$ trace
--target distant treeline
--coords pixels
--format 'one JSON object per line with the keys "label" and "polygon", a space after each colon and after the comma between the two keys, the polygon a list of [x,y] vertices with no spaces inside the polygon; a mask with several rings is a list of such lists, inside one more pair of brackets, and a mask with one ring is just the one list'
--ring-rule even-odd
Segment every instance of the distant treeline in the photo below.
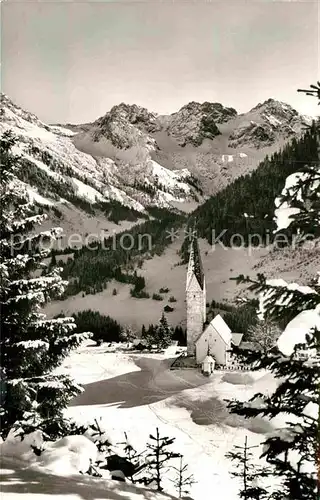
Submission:
{"label": "distant treeline", "polygon": [[251,300],[239,305],[234,305],[213,301],[208,305],[207,316],[209,322],[216,314],[220,313],[231,330],[232,332],[244,334],[244,341],[249,328],[256,325],[257,321],[257,314],[258,300]]}
{"label": "distant treeline", "polygon": [[99,342],[120,342],[121,338],[121,325],[115,320],[108,316],[101,314],[97,311],[93,311],[89,309],[77,313],[72,316],[75,318],[76,326],[76,333],[87,332],[89,331],[93,333],[92,340]]}
{"label": "distant treeline", "polygon": [[[93,333],[92,340],[98,343],[103,342],[121,342],[123,339],[123,325],[122,325],[114,319],[109,316],[104,315],[97,311],[89,309],[71,315],[74,317],[76,325],[75,333],[89,332]],[[186,331],[180,326],[176,326],[173,330],[172,340],[178,341],[179,345],[186,345]],[[146,338],[146,336],[152,336],[157,326],[152,324],[147,329],[143,324],[141,331],[132,335],[137,337]],[[55,317],[65,317],[61,314]]]}
{"label": "distant treeline", "polygon": [[[172,339],[173,341],[177,341],[180,346],[187,346],[186,329],[184,329],[180,326],[177,326],[173,328]],[[155,330],[156,329],[156,325],[151,324],[147,329],[143,324],[141,331],[141,338],[142,340],[147,338],[149,337],[153,338]]]}

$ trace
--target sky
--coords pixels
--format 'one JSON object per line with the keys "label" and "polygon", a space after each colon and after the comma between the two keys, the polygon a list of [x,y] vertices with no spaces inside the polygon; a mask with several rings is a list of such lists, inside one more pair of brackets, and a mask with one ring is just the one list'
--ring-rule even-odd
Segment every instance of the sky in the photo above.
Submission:
{"label": "sky", "polygon": [[318,111],[316,99],[297,93],[298,88],[305,88],[320,78],[319,21],[319,0],[280,1],[266,0],[216,0],[74,1],[29,1],[5,0],[1,5],[1,90],[23,108],[34,113],[47,123],[80,123],[92,121],[120,102],[135,103],[158,113],[165,114],[174,112],[190,101],[212,101],[236,108],[238,112],[245,112],[270,97],[289,103],[301,113],[316,115]]}

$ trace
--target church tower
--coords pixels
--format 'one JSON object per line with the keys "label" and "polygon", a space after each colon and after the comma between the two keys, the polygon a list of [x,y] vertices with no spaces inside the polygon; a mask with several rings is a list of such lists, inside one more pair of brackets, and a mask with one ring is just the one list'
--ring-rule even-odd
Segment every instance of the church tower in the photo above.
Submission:
{"label": "church tower", "polygon": [[203,331],[204,324],[206,320],[206,294],[205,279],[198,242],[194,237],[191,244],[189,261],[187,274],[186,291],[187,319],[187,354],[195,356],[195,343]]}

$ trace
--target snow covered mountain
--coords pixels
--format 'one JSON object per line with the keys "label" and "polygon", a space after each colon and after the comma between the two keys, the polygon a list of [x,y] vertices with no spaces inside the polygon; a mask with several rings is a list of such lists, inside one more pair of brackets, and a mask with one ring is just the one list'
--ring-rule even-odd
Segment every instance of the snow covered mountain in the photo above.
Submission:
{"label": "snow covered mountain", "polygon": [[232,147],[252,146],[258,149],[271,145],[281,138],[288,139],[301,132],[303,128],[311,123],[311,118],[307,116],[301,115],[294,109],[286,103],[280,102],[273,99],[270,99],[257,105],[244,115],[240,115],[240,123],[235,122],[236,126],[229,138],[229,145]]}
{"label": "snow covered mountain", "polygon": [[272,153],[293,137],[300,134],[306,123],[310,123],[310,117],[301,116],[289,105],[270,99],[255,107],[247,113],[238,115],[236,110],[218,103],[189,103],[171,115],[161,116],[137,105],[119,104],[94,122],[76,125],[48,125],[15,104],[7,96],[1,95],[1,132],[10,129],[20,138],[16,149],[22,156],[25,167],[22,180],[27,185],[31,198],[41,204],[59,203],[85,207],[95,204],[117,203],[139,213],[145,212],[148,206],[169,208],[178,204],[181,208],[203,200],[203,195],[214,194],[237,177],[253,170],[266,154]]}
{"label": "snow covered mountain", "polygon": [[158,115],[136,105],[121,104],[113,107],[110,111],[92,123],[69,126],[77,133],[73,138],[74,144],[82,151],[90,154],[104,156],[110,158],[120,166],[129,164],[131,173],[139,171],[145,158],[151,158],[164,167],[174,171],[191,172],[206,195],[213,194],[231,182],[234,178],[254,170],[262,159],[280,148],[293,137],[300,134],[306,124],[311,122],[311,118],[301,115],[289,105],[269,98],[265,103],[259,104],[247,113],[239,114],[233,107],[226,107],[219,103],[203,103],[191,102],[182,107],[179,111],[170,115]]}
{"label": "snow covered mountain", "polygon": [[[11,101],[7,96],[1,95],[1,117],[0,134],[10,129],[19,139],[14,151],[21,155],[24,167],[21,179],[26,185],[32,199],[41,204],[65,203],[83,207],[87,205],[100,205],[116,202],[137,212],[146,212],[146,207],[153,206],[168,208],[172,203],[189,201],[199,194],[191,175],[187,169],[176,171],[165,168],[153,160],[149,152],[155,143],[142,131],[128,122],[128,127],[124,126],[122,115],[127,111],[121,107],[115,118],[99,120],[95,132],[95,137],[108,132],[115,144],[125,149],[134,144],[143,142],[145,149],[139,149],[137,161],[132,162],[129,154],[128,157],[110,159],[108,156],[83,152],[76,147],[78,134],[68,128],[45,124],[34,115],[22,109]],[[139,121],[139,110],[137,106],[136,118],[131,108],[131,120]],[[146,121],[152,121],[147,115]],[[148,126],[148,130],[155,130]]]}

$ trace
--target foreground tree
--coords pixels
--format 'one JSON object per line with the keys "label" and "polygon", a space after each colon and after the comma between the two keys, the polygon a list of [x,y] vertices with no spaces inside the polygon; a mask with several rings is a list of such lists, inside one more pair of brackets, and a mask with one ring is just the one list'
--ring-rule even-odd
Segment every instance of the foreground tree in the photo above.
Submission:
{"label": "foreground tree", "polygon": [[163,478],[163,474],[168,466],[168,463],[171,459],[180,457],[179,453],[172,452],[169,448],[174,442],[175,438],[164,437],[160,437],[159,430],[160,429],[156,428],[156,436],[150,434],[150,443],[147,444],[148,451],[146,456],[147,468],[148,477],[147,484],[150,484],[155,481],[157,487],[157,491],[163,491],[162,482]]}
{"label": "foreground tree", "polygon": [[267,498],[267,490],[257,484],[261,477],[268,477],[270,474],[270,470],[266,468],[256,466],[253,461],[253,454],[251,450],[258,447],[256,446],[248,446],[247,435],[245,438],[244,446],[234,446],[233,450],[225,455],[228,458],[236,464],[235,471],[231,473],[234,477],[240,477],[242,481],[242,486],[240,490],[240,498],[247,500],[261,500]]}
{"label": "foreground tree", "polygon": [[179,467],[171,466],[176,472],[176,476],[173,482],[175,486],[178,491],[179,498],[183,498],[182,495],[188,494],[192,485],[196,482],[193,474],[189,474],[188,469],[188,465],[184,463],[182,454],[180,457]]}
{"label": "foreground tree", "polygon": [[[268,435],[264,444],[263,455],[274,468],[274,475],[278,477],[281,486],[277,487],[271,481],[269,498],[280,500],[317,500],[320,494],[317,473],[320,469],[320,456],[318,423],[319,419],[320,341],[320,283],[319,274],[310,286],[301,286],[295,283],[287,283],[282,279],[268,280],[260,274],[256,280],[239,276],[239,281],[250,283],[250,289],[259,293],[260,301],[259,313],[265,317],[282,323],[286,321],[286,327],[277,342],[277,348],[263,354],[250,352],[245,356],[247,362],[253,363],[254,369],[265,369],[272,372],[278,383],[276,391],[270,397],[258,393],[248,402],[232,401],[228,403],[231,411],[248,418],[262,416],[272,419],[282,417],[283,425]],[[319,244],[315,238],[319,236],[320,220],[320,147],[312,165],[305,166],[297,173],[289,176],[281,195],[276,201],[275,217],[279,229],[284,230],[290,229],[292,235],[299,236],[298,240],[302,244],[313,235],[313,245]],[[313,128],[319,144],[320,126],[319,120]]]}
{"label": "foreground tree", "polygon": [[60,318],[49,320],[39,311],[49,299],[59,296],[64,290],[66,283],[62,281],[57,268],[51,268],[43,275],[39,277],[36,271],[43,268],[43,259],[49,254],[48,243],[60,233],[57,229],[38,234],[34,228],[44,220],[45,215],[37,215],[22,184],[18,180],[16,175],[22,166],[18,157],[13,154],[12,149],[16,141],[10,132],[5,132],[0,140],[1,173],[0,192],[1,215],[0,220],[0,246],[1,260],[0,273],[1,336],[0,345],[2,357],[1,372],[2,407],[1,412],[1,432],[5,437],[14,424],[22,426],[25,431],[31,431],[36,428],[44,430],[51,438],[65,433],[67,423],[63,417],[63,411],[72,397],[79,393],[81,389],[67,376],[53,373],[71,349],[77,347],[83,339],[85,335],[72,333],[75,326],[73,318]]}

